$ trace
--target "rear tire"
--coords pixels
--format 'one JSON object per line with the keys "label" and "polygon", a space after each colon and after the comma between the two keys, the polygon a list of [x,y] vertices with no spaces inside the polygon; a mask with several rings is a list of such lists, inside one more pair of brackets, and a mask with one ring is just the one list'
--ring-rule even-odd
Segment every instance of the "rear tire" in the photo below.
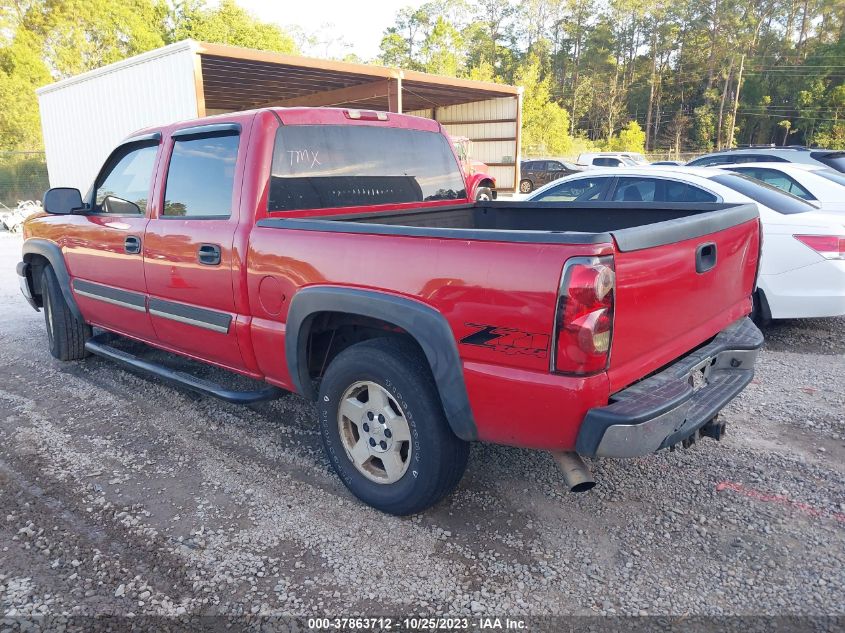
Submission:
{"label": "rear tire", "polygon": [[56,358],[63,361],[77,360],[87,357],[88,353],[85,348],[85,343],[92,335],[92,328],[82,320],[74,315],[66,302],[57,278],[51,266],[45,266],[42,273],[41,280],[42,301],[48,338],[48,344],[51,355]]}
{"label": "rear tire", "polygon": [[759,289],[752,294],[752,310],[749,316],[758,327],[765,327],[771,323],[771,319],[770,310],[764,296]]}
{"label": "rear tire", "polygon": [[350,491],[363,502],[383,512],[396,515],[409,515],[425,510],[439,501],[453,490],[462,477],[468,460],[469,444],[453,434],[446,419],[430,369],[422,354],[411,345],[384,337],[355,344],[340,353],[330,364],[321,383],[318,403],[321,434],[327,455],[335,471]]}
{"label": "rear tire", "polygon": [[533,183],[529,180],[522,180],[519,185],[519,191],[524,194],[530,193],[534,189]]}

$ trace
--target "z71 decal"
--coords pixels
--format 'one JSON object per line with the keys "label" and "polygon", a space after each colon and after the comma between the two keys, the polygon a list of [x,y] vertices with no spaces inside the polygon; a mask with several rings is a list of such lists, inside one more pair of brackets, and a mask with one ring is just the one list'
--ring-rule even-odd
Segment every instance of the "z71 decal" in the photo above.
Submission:
{"label": "z71 decal", "polygon": [[535,334],[511,328],[471,323],[465,323],[466,326],[476,329],[476,331],[461,339],[459,343],[485,347],[494,351],[510,354],[523,354],[543,358],[547,357],[550,336],[546,334]]}

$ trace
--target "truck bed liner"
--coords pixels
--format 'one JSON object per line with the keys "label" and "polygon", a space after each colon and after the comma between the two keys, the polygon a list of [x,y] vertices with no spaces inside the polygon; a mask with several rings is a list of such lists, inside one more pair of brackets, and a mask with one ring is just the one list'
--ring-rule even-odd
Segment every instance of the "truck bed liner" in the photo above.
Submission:
{"label": "truck bed liner", "polygon": [[615,202],[546,203],[509,201],[460,205],[418,210],[379,212],[349,215],[322,216],[318,219],[273,217],[260,220],[257,226],[303,230],[446,238],[470,240],[538,243],[593,244],[615,241],[620,251],[632,251],[676,242],[719,231],[756,218],[758,214],[755,204],[698,203],[654,204]]}

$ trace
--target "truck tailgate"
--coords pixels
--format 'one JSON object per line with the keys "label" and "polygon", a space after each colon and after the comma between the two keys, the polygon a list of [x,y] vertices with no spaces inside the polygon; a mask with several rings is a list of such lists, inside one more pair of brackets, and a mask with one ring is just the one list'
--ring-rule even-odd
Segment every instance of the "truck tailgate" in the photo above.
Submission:
{"label": "truck tailgate", "polygon": [[[609,370],[610,389],[613,393],[696,348],[733,322],[751,311],[750,297],[754,288],[760,249],[759,219],[749,216],[747,206],[704,214],[696,219],[693,226],[686,220],[612,232],[618,248],[615,260],[616,276],[615,318]],[[673,242],[673,233],[682,239]]]}

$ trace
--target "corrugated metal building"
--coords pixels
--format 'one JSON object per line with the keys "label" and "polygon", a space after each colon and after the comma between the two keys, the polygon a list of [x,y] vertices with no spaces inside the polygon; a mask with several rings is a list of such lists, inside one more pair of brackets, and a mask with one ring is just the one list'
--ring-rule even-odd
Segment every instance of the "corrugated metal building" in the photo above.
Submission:
{"label": "corrugated metal building", "polygon": [[412,114],[437,119],[452,136],[464,136],[473,141],[473,158],[487,163],[501,191],[513,190],[518,181],[521,88],[441,76],[386,67],[323,60],[185,40],[37,89],[51,186],[74,186],[86,191],[104,160],[117,142],[139,128],[208,115],[268,106],[328,106],[365,108]]}

